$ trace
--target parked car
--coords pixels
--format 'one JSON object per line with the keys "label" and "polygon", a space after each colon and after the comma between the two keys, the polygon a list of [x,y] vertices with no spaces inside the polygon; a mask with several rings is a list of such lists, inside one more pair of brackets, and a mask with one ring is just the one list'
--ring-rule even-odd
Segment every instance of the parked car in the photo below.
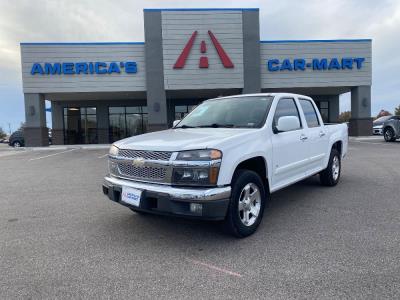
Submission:
{"label": "parked car", "polygon": [[254,233],[262,219],[266,201],[270,198],[270,194],[312,175],[319,174],[322,185],[335,186],[339,181],[341,170],[341,161],[346,154],[348,146],[348,130],[345,124],[325,125],[313,100],[306,96],[283,93],[270,93],[233,96],[207,100],[198,106],[181,121],[175,121],[172,129],[140,135],[116,142],[111,146],[109,154],[109,174],[104,178],[103,192],[108,198],[137,212],[173,215],[212,220],[222,220],[225,228],[238,237],[244,237]]}
{"label": "parked car", "polygon": [[23,134],[23,130],[18,130],[11,134],[10,138],[9,136],[9,140],[8,144],[13,147],[17,148],[19,147],[23,147],[25,144],[24,136]]}
{"label": "parked car", "polygon": [[[8,143],[9,145],[14,147],[16,148],[25,146],[24,131],[22,130],[16,130],[10,137]],[[52,143],[52,130],[50,129],[48,130],[49,138],[49,145],[53,144]]]}
{"label": "parked car", "polygon": [[400,138],[400,116],[391,116],[390,118],[383,123],[383,132],[384,138],[386,142],[392,142]]}
{"label": "parked car", "polygon": [[383,125],[383,123],[391,118],[393,116],[383,116],[373,121],[373,134],[376,135],[382,135],[383,133],[383,129],[382,131]]}

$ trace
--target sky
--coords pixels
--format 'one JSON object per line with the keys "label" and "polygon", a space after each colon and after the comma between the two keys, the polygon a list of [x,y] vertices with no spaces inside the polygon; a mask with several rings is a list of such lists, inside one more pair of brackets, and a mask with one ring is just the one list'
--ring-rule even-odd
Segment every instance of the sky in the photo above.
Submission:
{"label": "sky", "polygon": [[[0,126],[8,132],[9,126],[15,131],[24,120],[24,104],[21,79],[20,42],[95,42],[144,41],[143,8],[206,8],[251,7],[260,9],[260,40],[308,39],[372,38],[372,115],[376,115],[383,108],[393,113],[395,107],[400,105],[400,0],[322,0],[285,0],[275,1],[269,0],[203,1],[183,0],[150,0],[144,1],[126,0],[0,0]],[[341,96],[341,111],[350,110],[350,97],[348,93]]]}

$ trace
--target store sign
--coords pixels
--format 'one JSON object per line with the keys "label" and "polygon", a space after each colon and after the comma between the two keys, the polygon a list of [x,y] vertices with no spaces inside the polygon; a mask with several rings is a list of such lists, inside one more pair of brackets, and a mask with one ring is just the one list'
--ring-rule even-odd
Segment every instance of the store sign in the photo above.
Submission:
{"label": "store sign", "polygon": [[304,71],[308,69],[316,71],[331,70],[344,70],[361,69],[366,58],[360,57],[346,57],[344,58],[315,58],[308,60],[303,58],[289,59],[271,59],[267,60],[267,67],[268,71],[272,72],[279,71]]}
{"label": "store sign", "polygon": [[63,75],[86,74],[111,74],[115,73],[120,74],[120,73],[133,74],[137,73],[137,62],[81,62],[75,63],[71,62],[53,63],[33,63],[31,70],[31,75],[37,75],[35,74],[46,75],[58,75],[65,74]]}
{"label": "store sign", "polygon": [[[212,43],[214,46],[217,52],[222,64],[226,68],[234,68],[234,65],[228,55],[223,48],[219,42],[214,34],[208,29],[208,34]],[[195,41],[198,32],[194,31],[183,49],[180,55],[177,59],[173,67],[175,69],[182,69],[184,66]],[[200,44],[199,68],[208,68],[209,66],[208,57],[206,56],[207,48],[206,43],[203,39]]]}

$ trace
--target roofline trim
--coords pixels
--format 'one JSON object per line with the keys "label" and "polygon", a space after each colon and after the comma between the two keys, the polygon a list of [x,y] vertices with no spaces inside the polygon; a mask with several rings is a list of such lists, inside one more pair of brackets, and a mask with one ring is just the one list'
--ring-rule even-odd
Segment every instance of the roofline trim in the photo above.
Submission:
{"label": "roofline trim", "polygon": [[351,42],[372,42],[372,39],[337,39],[325,40],[317,39],[315,40],[261,40],[260,43],[285,43],[315,43],[322,42],[320,43],[339,42],[344,42],[342,43]]}
{"label": "roofline trim", "polygon": [[155,11],[259,11],[259,8],[150,8],[146,9],[146,8],[142,10],[145,11],[150,11],[148,12]]}
{"label": "roofline trim", "polygon": [[20,44],[21,46],[34,45],[142,45],[145,43],[143,42],[21,42]]}

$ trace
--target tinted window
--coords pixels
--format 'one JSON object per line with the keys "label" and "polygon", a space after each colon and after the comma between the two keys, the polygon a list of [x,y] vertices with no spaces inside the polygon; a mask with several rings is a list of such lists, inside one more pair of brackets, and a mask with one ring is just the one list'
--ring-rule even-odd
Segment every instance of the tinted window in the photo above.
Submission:
{"label": "tinted window", "polygon": [[314,107],[311,101],[302,99],[300,99],[300,103],[303,110],[306,121],[309,128],[316,127],[320,126],[318,117]]}
{"label": "tinted window", "polygon": [[[274,117],[273,125],[276,126],[278,123],[279,118],[283,116],[294,116],[298,118],[299,118],[299,122],[301,122],[300,119],[297,107],[295,102],[294,99],[288,98],[284,99],[280,99],[277,105],[277,106]],[[301,123],[299,129],[301,128]]]}

